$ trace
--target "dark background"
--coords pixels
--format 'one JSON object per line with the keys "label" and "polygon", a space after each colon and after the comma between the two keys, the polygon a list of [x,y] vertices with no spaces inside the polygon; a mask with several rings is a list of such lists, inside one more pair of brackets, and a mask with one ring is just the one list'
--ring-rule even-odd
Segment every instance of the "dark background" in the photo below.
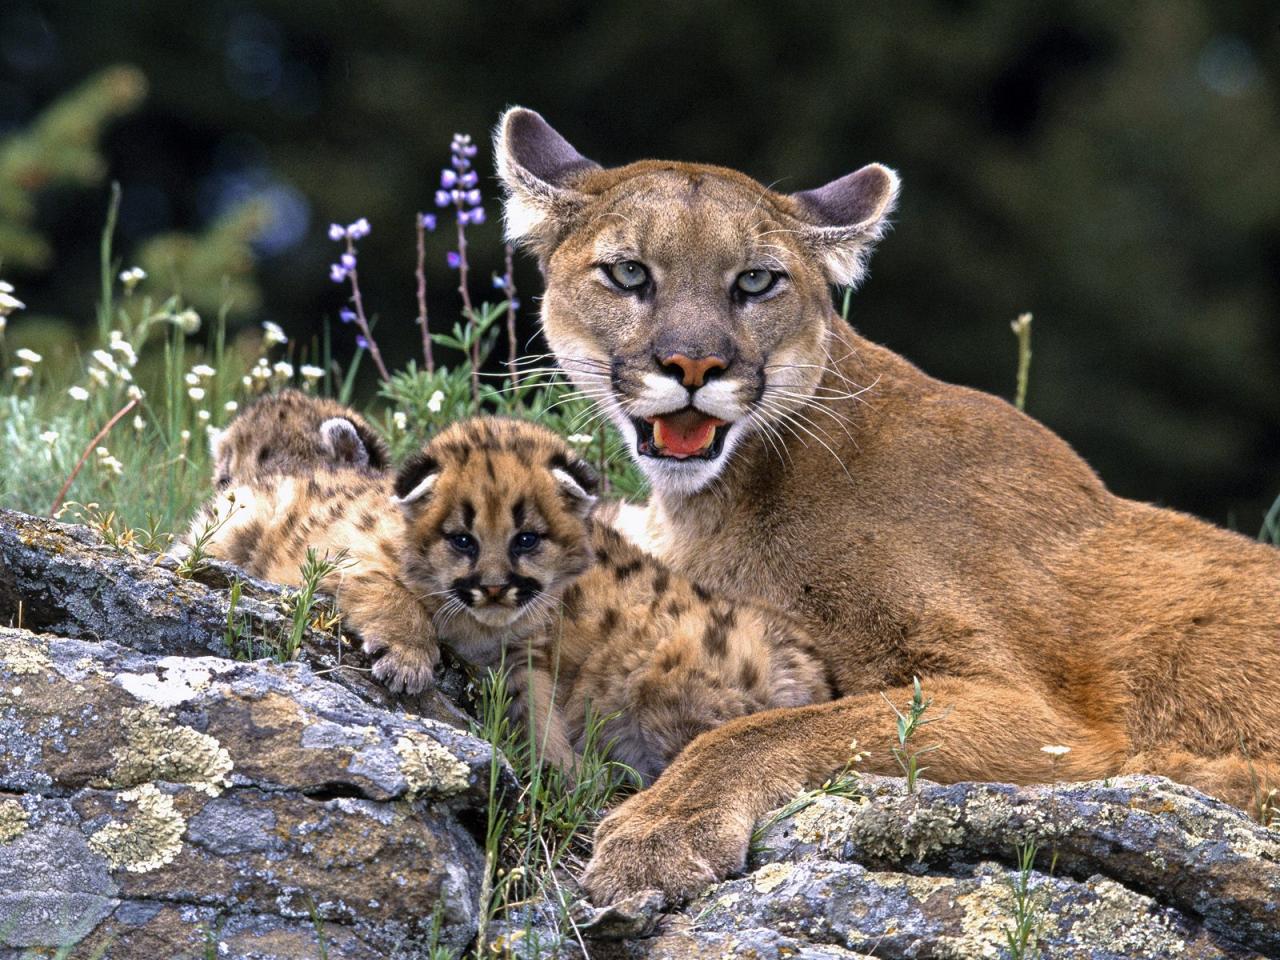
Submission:
{"label": "dark background", "polygon": [[[538,1],[520,4],[236,0],[35,3],[8,0],[0,13],[0,137],[21,128],[58,96],[109,64],[135,64],[151,85],[145,106],[109,127],[103,145],[110,173],[124,185],[120,235],[125,252],[161,230],[198,230],[248,194],[266,197],[276,217],[255,248],[262,306],[239,323],[273,319],[303,337],[337,313],[343,293],[325,277],[334,252],[324,227],[367,215],[374,232],[362,245],[362,282],[392,368],[415,354],[412,215],[430,201],[454,130],[475,135],[490,222],[472,233],[477,298],[502,260],[488,132],[506,104],[537,108],[587,155],[611,165],[651,155],[732,165],[785,191],[815,186],[875,159],[899,169],[905,184],[895,228],[873,259],[871,277],[854,299],[853,323],[941,378],[1012,395],[1016,345],[1008,324],[1022,310],[1036,314],[1029,411],[1067,438],[1119,493],[1192,511],[1253,534],[1280,486],[1280,13],[1273,2],[1177,0],[1128,4],[1093,2],[660,3]],[[90,322],[106,188],[42,194],[37,223],[56,253],[44,271],[5,270],[32,311]],[[458,311],[443,253],[452,245],[439,233],[431,238],[432,313],[451,321]],[[517,274],[528,316],[538,284],[535,268],[522,257]]]}

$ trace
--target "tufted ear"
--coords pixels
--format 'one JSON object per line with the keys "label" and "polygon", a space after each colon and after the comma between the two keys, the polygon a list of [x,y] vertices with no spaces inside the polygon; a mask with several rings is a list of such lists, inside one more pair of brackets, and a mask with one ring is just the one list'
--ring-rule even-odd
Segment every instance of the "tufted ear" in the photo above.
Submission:
{"label": "tufted ear", "polygon": [[440,475],[439,463],[431,456],[425,453],[419,453],[406,462],[398,474],[394,486],[392,502],[409,512],[418,508],[429,496]]}
{"label": "tufted ear", "polygon": [[810,249],[821,258],[833,283],[842,286],[855,286],[866,273],[866,262],[874,245],[889,228],[888,218],[896,204],[901,181],[894,170],[879,164],[871,164],[819,188],[790,195],[799,206],[801,217],[812,224],[801,234]]}
{"label": "tufted ear", "polygon": [[561,492],[569,501],[577,513],[583,516],[589,513],[596,503],[599,480],[597,473],[586,461],[575,455],[557,455],[551,462],[551,472],[559,487]]}
{"label": "tufted ear", "polygon": [[495,130],[495,150],[498,172],[507,192],[504,214],[506,236],[509,241],[526,246],[540,258],[548,256],[578,213],[590,198],[572,187],[575,178],[585,172],[599,169],[599,165],[582,156],[536,112],[520,107],[507,109]]}

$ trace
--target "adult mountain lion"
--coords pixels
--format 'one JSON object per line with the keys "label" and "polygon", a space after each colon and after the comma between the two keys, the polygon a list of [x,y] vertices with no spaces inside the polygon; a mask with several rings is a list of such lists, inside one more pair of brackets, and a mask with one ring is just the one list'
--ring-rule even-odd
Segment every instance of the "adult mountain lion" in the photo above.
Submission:
{"label": "adult mountain lion", "polygon": [[680,899],[742,866],[754,819],[842,766],[856,737],[870,772],[893,774],[894,715],[880,694],[902,706],[917,675],[943,721],[925,728],[930,778],[1043,782],[1052,772],[1045,744],[1071,747],[1055,771],[1064,780],[1142,771],[1170,776],[1247,808],[1280,773],[1280,552],[1181,514],[1116,498],[1061,439],[996,397],[935,381],[892,352],[858,337],[833,310],[830,286],[855,284],[895,202],[898,178],[874,164],[815,190],[783,196],[730,169],[652,160],[607,170],[584,158],[537,114],[517,107],[503,116],[496,139],[509,235],[537,256],[546,279],[542,326],[562,368],[615,422],[654,489],[650,505],[626,527],[681,572],[715,589],[762,599],[796,615],[810,631],[843,699],[747,716],[698,737],[651,787],[626,801],[601,824],[585,882],[594,899],[607,901],[650,887]]}

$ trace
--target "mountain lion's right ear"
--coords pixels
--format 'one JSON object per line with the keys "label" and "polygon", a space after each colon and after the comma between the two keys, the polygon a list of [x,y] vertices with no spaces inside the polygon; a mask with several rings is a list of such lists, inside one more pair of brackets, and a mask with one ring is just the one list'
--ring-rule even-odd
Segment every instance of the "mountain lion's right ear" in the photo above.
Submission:
{"label": "mountain lion's right ear", "polygon": [[507,192],[504,214],[506,236],[509,241],[525,246],[541,259],[549,255],[577,215],[589,200],[589,196],[576,190],[571,185],[582,173],[599,169],[599,165],[581,155],[535,111],[513,106],[503,115],[495,132],[495,150],[498,172]]}
{"label": "mountain lion's right ear", "polygon": [[427,500],[440,475],[440,466],[433,457],[423,452],[412,457],[400,470],[395,481],[392,502],[400,507],[410,515]]}

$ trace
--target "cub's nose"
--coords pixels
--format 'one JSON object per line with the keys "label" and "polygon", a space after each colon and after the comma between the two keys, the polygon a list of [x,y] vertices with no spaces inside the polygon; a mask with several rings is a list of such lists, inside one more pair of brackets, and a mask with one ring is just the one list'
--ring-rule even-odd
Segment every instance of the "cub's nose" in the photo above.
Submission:
{"label": "cub's nose", "polygon": [[675,353],[659,358],[659,362],[665,373],[680,380],[685,387],[692,388],[700,387],[707,381],[727,369],[728,363],[724,358],[713,355],[696,358],[692,358],[680,353]]}
{"label": "cub's nose", "polygon": [[482,588],[486,595],[491,599],[497,599],[502,595],[506,588],[506,584],[498,584],[496,585],[483,585]]}

